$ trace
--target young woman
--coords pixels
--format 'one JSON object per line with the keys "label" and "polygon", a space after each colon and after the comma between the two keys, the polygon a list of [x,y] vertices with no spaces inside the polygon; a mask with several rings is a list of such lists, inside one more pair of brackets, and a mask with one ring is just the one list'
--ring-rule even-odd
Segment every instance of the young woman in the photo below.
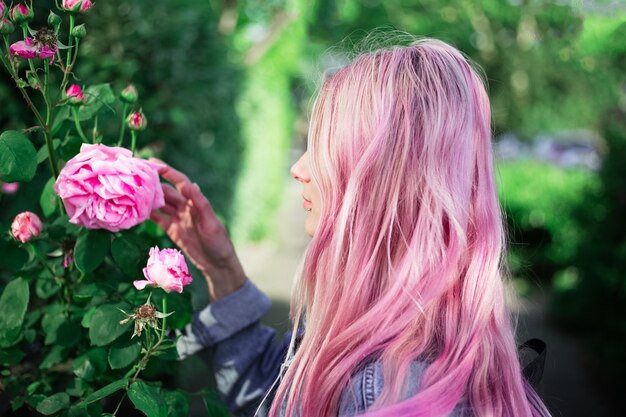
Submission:
{"label": "young woman", "polygon": [[505,271],[505,235],[496,193],[492,160],[489,101],[482,79],[458,50],[440,40],[420,39],[407,46],[392,47],[364,54],[326,80],[321,87],[312,112],[307,151],[291,169],[292,177],[302,183],[307,234],[313,236],[292,296],[293,334],[277,347],[273,331],[258,324],[270,301],[246,278],[228,236],[197,187],[181,173],[167,166],[160,173],[176,187],[165,185],[166,206],[152,217],[205,275],[213,302],[197,314],[186,335],[178,341],[178,350],[183,356],[211,346],[219,390],[235,414],[258,415],[319,417],[360,415],[375,416],[439,416],[514,417],[549,416],[548,411],[522,375],[503,286]]}

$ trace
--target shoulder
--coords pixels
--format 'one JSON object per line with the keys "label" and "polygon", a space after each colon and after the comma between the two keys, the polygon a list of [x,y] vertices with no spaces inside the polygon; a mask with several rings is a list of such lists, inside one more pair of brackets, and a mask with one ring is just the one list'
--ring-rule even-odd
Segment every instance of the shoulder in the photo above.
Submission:
{"label": "shoulder", "polygon": [[[349,417],[358,415],[369,409],[382,393],[384,386],[383,367],[381,361],[370,361],[360,368],[353,374],[347,387],[342,391],[339,403],[338,412],[338,417]],[[412,362],[405,382],[407,395],[404,399],[417,394],[419,389],[420,383],[427,366],[426,362],[416,360]],[[470,417],[473,415],[466,404],[459,404],[452,413],[450,417]]]}

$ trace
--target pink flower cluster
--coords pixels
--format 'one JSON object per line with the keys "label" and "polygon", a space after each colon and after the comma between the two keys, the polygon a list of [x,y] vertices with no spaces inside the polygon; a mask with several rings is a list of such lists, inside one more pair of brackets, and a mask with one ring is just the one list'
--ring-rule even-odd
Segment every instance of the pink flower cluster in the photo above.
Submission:
{"label": "pink flower cluster", "polygon": [[188,271],[184,256],[180,251],[173,249],[166,249],[160,250],[157,246],[150,249],[150,256],[148,260],[147,266],[142,270],[146,280],[138,280],[133,282],[134,286],[139,290],[143,290],[146,286],[159,287],[168,292],[174,291],[180,293],[183,291],[183,286],[187,285],[192,282],[192,278]]}
{"label": "pink flower cluster", "polygon": [[79,154],[69,160],[60,173],[54,187],[55,191],[61,198],[72,223],[82,225],[90,229],[104,229],[114,232],[132,227],[143,222],[149,218],[151,211],[164,205],[164,196],[158,173],[159,164],[133,157],[130,151],[124,148],[101,145],[83,144]]}

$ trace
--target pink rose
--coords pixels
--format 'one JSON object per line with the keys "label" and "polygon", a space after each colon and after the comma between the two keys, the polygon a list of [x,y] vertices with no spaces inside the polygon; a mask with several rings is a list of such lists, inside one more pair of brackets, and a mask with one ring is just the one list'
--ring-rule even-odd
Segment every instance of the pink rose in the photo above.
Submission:
{"label": "pink rose", "polygon": [[93,5],[92,0],[62,0],[62,8],[67,11],[77,13],[85,13],[90,10]]}
{"label": "pink rose", "polygon": [[8,194],[15,194],[19,189],[20,185],[17,181],[12,183],[1,183],[1,188],[3,193]]}
{"label": "pink rose", "polygon": [[58,47],[45,45],[41,46],[34,43],[30,37],[26,37],[24,41],[20,41],[13,43],[10,47],[10,52],[15,56],[28,59],[38,58],[39,59],[45,59],[52,58],[51,62],[54,62],[54,56]]}
{"label": "pink rose", "polygon": [[39,217],[34,213],[26,211],[21,213],[16,216],[12,224],[11,230],[13,237],[23,243],[24,243],[37,236],[42,232],[42,223]]}
{"label": "pink rose", "polygon": [[68,98],[68,102],[71,104],[83,104],[86,100],[81,88],[81,87],[75,84],[72,84],[71,86],[67,88],[66,93],[66,97]]}
{"label": "pink rose", "polygon": [[157,170],[160,164],[133,157],[130,151],[124,148],[101,145],[83,144],[79,154],[69,160],[60,173],[55,184],[54,189],[61,198],[72,223],[82,225],[90,229],[104,229],[114,232],[132,227],[148,219],[152,210],[164,206],[164,197]]}
{"label": "pink rose", "polygon": [[159,287],[167,292],[174,291],[182,293],[184,286],[192,282],[192,278],[188,271],[184,256],[180,251],[173,249],[164,249],[160,251],[158,247],[150,248],[150,256],[148,260],[147,266],[142,270],[146,280],[133,281],[134,286],[139,290],[143,290],[146,286]]}

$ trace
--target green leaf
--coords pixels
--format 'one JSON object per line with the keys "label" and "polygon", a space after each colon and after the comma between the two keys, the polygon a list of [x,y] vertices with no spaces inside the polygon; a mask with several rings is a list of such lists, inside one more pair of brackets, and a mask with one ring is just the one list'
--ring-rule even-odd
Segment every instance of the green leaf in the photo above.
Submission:
{"label": "green leaf", "polygon": [[157,351],[153,354],[161,359],[166,360],[175,360],[179,358],[178,352],[176,348],[176,344],[174,341],[166,340],[159,347]]}
{"label": "green leaf", "polygon": [[58,111],[54,119],[52,124],[51,133],[54,135],[56,135],[60,129],[64,121],[68,116],[69,112],[69,108],[68,106],[64,106]]}
{"label": "green leaf", "polygon": [[[49,155],[47,144],[44,144],[37,152],[36,156],[37,160],[38,165],[39,164],[47,160]],[[53,142],[53,149],[56,150],[59,146],[61,144],[61,140],[59,139],[53,139],[52,144]]]}
{"label": "green leaf", "polygon": [[54,279],[49,276],[49,274],[39,277],[36,281],[35,288],[37,297],[44,300],[50,297],[58,292],[61,288],[60,284]]}
{"label": "green leaf", "polygon": [[67,357],[67,350],[64,346],[56,345],[51,348],[49,353],[45,356],[40,365],[39,364],[40,369],[47,369],[54,365],[58,364]]}
{"label": "green leaf", "polygon": [[65,140],[61,148],[61,157],[66,160],[68,160],[72,158],[79,153],[81,147],[83,143],[80,137],[74,136],[68,136]]}
{"label": "green leaf", "polygon": [[229,417],[230,413],[228,409],[217,393],[217,391],[209,390],[202,392],[202,397],[205,403],[207,410],[209,416],[214,417]]}
{"label": "green leaf", "polygon": [[29,300],[29,290],[28,283],[20,277],[8,283],[0,297],[0,347],[9,347],[15,344],[19,339],[22,325],[28,304]]}
{"label": "green leaf", "polygon": [[84,315],[81,320],[81,326],[85,328],[89,328],[90,326],[91,319],[97,308],[98,307],[94,306],[89,309]]}
{"label": "green leaf", "polygon": [[99,400],[112,394],[116,392],[121,389],[126,388],[128,382],[128,378],[123,378],[107,385],[99,389],[86,397],[82,402],[84,404],[89,404]]}
{"label": "green leaf", "polygon": [[76,376],[85,380],[89,381],[101,376],[105,372],[107,367],[106,356],[106,350],[100,348],[96,348],[88,351],[84,354],[78,357],[73,363],[73,371]]}
{"label": "green leaf", "polygon": [[[85,121],[90,119],[104,108],[109,108],[109,106],[115,102],[115,95],[109,84],[100,84],[87,87],[84,91],[86,101],[84,105],[80,106],[78,113],[78,119],[81,121]],[[73,112],[68,113],[68,119],[73,119]]]}
{"label": "green leaf", "polygon": [[127,317],[118,309],[128,311],[128,306],[124,304],[103,304],[97,308],[90,321],[89,334],[92,345],[99,346],[104,346],[114,341],[125,332],[131,326],[131,322],[120,324],[119,322]]}
{"label": "green leaf", "polygon": [[142,255],[145,255],[140,249],[138,242],[133,241],[133,235],[123,235],[114,239],[111,245],[111,252],[113,259],[122,272],[129,277],[136,278],[141,276],[142,260],[143,262]]}
{"label": "green leaf", "polygon": [[104,260],[110,248],[110,232],[103,230],[91,230],[85,229],[79,234],[74,251],[74,255],[76,266],[81,272],[88,273],[94,271]]}
{"label": "green leaf", "polygon": [[49,345],[57,342],[57,337],[58,331],[60,327],[66,320],[66,316],[62,306],[59,304],[54,304],[49,307],[42,320],[42,329],[45,335],[44,344]]}
{"label": "green leaf", "polygon": [[135,406],[138,409],[149,417],[167,417],[167,406],[161,395],[160,390],[156,387],[147,384],[142,381],[135,381],[130,387],[128,391],[128,396]]}
{"label": "green leaf", "polygon": [[123,368],[132,364],[139,354],[141,350],[141,344],[139,340],[119,340],[109,350],[108,358],[109,364],[112,369],[118,369]]}
{"label": "green leaf", "polygon": [[43,189],[40,198],[40,204],[43,213],[45,217],[48,217],[54,213],[56,209],[58,200],[56,192],[54,190],[55,178],[51,177],[46,184]]}
{"label": "green leaf", "polygon": [[50,415],[55,413],[69,406],[69,397],[65,392],[60,392],[48,397],[43,400],[37,405],[36,410],[42,414],[46,415]]}
{"label": "green leaf", "polygon": [[7,182],[28,182],[35,176],[37,165],[36,151],[31,142],[21,133],[17,131],[5,131],[0,136],[0,180]]}
{"label": "green leaf", "polygon": [[185,417],[189,416],[190,399],[188,394],[180,390],[161,390],[161,393],[166,403],[168,409],[167,413],[168,417]]}
{"label": "green leaf", "polygon": [[11,347],[9,348],[0,350],[0,365],[9,366],[18,363],[22,360],[25,355],[25,353],[17,347]]}

